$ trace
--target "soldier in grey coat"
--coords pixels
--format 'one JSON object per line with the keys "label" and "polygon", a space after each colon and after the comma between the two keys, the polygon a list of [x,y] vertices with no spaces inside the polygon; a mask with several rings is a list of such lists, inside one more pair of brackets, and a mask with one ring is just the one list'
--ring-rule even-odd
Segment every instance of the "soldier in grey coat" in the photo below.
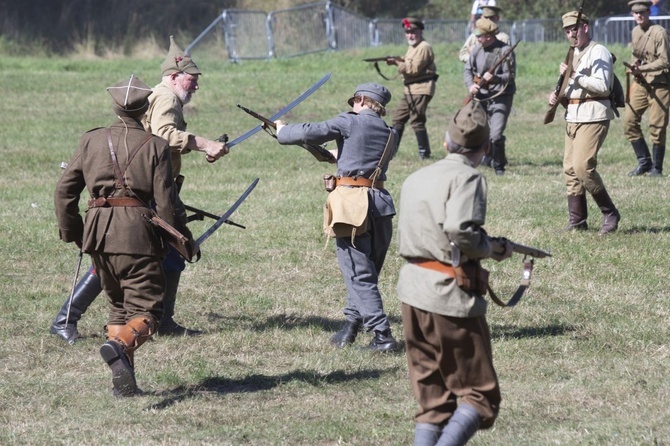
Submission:
{"label": "soldier in grey coat", "polygon": [[347,303],[344,309],[345,323],[342,329],[331,338],[331,344],[342,347],[353,344],[361,327],[375,334],[369,346],[374,351],[395,351],[400,347],[392,335],[389,320],[384,312],[381,294],[378,288],[378,280],[392,236],[393,228],[392,219],[395,214],[393,199],[384,186],[389,159],[397,149],[397,133],[395,129],[387,126],[382,118],[385,114],[385,107],[391,98],[391,93],[384,87],[375,83],[358,85],[354,96],[348,100],[354,111],[341,114],[332,119],[319,123],[286,124],[277,120],[277,139],[282,144],[299,144],[304,143],[319,144],[335,140],[338,149],[332,153],[337,157],[337,188],[367,188],[367,232],[336,238],[337,259],[347,287]]}
{"label": "soldier in grey coat", "polygon": [[[134,352],[154,334],[163,312],[163,298],[165,291],[165,279],[161,262],[167,250],[156,229],[146,217],[151,212],[149,205],[154,202],[157,215],[191,240],[191,233],[186,227],[186,214],[173,179],[169,148],[166,141],[144,130],[140,119],[149,106],[150,87],[132,75],[129,80],[108,88],[118,120],[108,128],[100,128],[89,131],[82,137],[78,148],[56,187],[54,201],[60,236],[63,241],[76,243],[84,252],[90,254],[98,276],[110,304],[110,312],[106,327],[107,339],[99,352],[112,371],[112,381],[116,396],[132,396],[138,392],[134,371]],[[86,189],[89,197],[85,220],[79,213],[80,194]]]}

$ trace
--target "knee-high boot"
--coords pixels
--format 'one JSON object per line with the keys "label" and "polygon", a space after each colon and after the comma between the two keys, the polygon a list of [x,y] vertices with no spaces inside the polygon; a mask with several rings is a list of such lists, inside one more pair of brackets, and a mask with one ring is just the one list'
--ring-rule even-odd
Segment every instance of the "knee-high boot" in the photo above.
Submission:
{"label": "knee-high boot", "polygon": [[653,157],[652,159],[653,163],[653,167],[649,175],[652,176],[659,177],[663,176],[662,174],[664,157],[665,153],[665,146],[662,146],[654,144],[652,149],[653,153]]}
{"label": "knee-high boot", "polygon": [[173,319],[175,310],[176,298],[181,272],[179,271],[165,271],[165,281],[166,279],[165,293],[163,301],[163,314],[160,321],[157,332],[159,335],[172,336],[195,336],[203,333],[197,330],[192,330],[180,325]]}
{"label": "knee-high boot", "polygon": [[586,194],[580,195],[568,195],[567,197],[568,201],[569,223],[565,230],[584,230],[588,229],[587,218],[587,214],[588,210],[587,205]]}
{"label": "knee-high boot", "polygon": [[633,148],[637,159],[638,163],[637,167],[628,173],[629,176],[639,176],[643,175],[648,172],[652,169],[652,165],[651,156],[646,142],[643,138],[638,140],[631,142]]}
{"label": "knee-high boot", "polygon": [[138,393],[134,370],[134,352],[154,334],[156,325],[154,318],[143,316],[131,318],[125,325],[107,325],[108,340],[100,347],[100,354],[112,371],[112,379],[115,395],[122,396],[132,396]]}
{"label": "knee-high boot", "polygon": [[599,193],[593,195],[593,197],[600,209],[604,217],[604,221],[600,231],[600,235],[604,235],[608,233],[616,231],[621,217],[619,212],[613,203],[607,191],[603,188]]}
{"label": "knee-high boot", "polygon": [[430,143],[429,142],[428,134],[426,130],[420,130],[415,132],[417,140],[418,146],[418,153],[421,159],[429,159],[431,155]]}
{"label": "knee-high boot", "polygon": [[102,291],[102,287],[100,279],[92,266],[84,275],[75,287],[71,302],[68,298],[53,321],[50,329],[50,333],[59,336],[71,345],[81,337],[77,329],[77,323],[85,312],[95,299]]}

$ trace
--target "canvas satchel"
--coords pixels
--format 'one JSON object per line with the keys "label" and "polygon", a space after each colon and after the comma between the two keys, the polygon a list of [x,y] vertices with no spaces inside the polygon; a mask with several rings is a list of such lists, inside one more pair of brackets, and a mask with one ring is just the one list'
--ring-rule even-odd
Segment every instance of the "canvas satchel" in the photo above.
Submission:
{"label": "canvas satchel", "polygon": [[358,187],[338,186],[329,194],[324,207],[324,221],[323,228],[325,233],[330,237],[351,237],[352,242],[357,235],[364,234],[367,230],[367,223],[369,204],[368,187]]}

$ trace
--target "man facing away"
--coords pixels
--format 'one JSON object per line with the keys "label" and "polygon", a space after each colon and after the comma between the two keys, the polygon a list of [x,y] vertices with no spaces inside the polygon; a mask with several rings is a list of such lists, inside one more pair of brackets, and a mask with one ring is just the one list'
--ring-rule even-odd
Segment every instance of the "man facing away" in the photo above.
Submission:
{"label": "man facing away", "polygon": [[[166,141],[144,130],[140,120],[149,106],[148,98],[152,90],[135,77],[108,88],[118,120],[108,128],[90,130],[81,139],[78,149],[62,175],[55,192],[55,207],[61,239],[66,242],[75,242],[84,253],[89,253],[110,305],[110,311],[106,330],[107,340],[100,349],[100,354],[111,369],[114,394],[118,396],[133,396],[138,392],[134,370],[134,352],[154,334],[163,311],[162,302],[166,284],[161,261],[166,251],[158,232],[148,218],[153,202],[156,214],[184,235],[193,243],[191,235],[186,226],[186,213],[178,196],[172,173],[170,154]],[[80,217],[78,204],[84,188],[90,197],[85,221]]]}
{"label": "man facing away", "polygon": [[[402,313],[410,380],[419,409],[415,417],[415,446],[463,445],[480,429],[491,428],[498,414],[501,398],[497,375],[493,364],[491,339],[486,319],[485,283],[480,281],[480,260],[490,258],[500,261],[512,255],[512,246],[504,239],[491,239],[483,228],[486,217],[487,187],[486,180],[477,168],[489,146],[489,126],[486,113],[478,103],[470,101],[450,120],[445,143],[448,153],[445,158],[410,175],[402,185],[398,229],[398,252],[408,262],[400,271],[397,287]],[[455,267],[461,267],[471,281],[471,286],[459,285]]]}
{"label": "man facing away", "polygon": [[[204,152],[209,162],[214,161],[229,152],[224,142],[209,140],[186,131],[187,124],[184,118],[184,107],[199,88],[198,82],[201,72],[193,60],[181,48],[170,35],[170,46],[165,61],[161,64],[162,82],[157,85],[149,98],[150,106],[142,121],[146,130],[167,140],[171,150],[173,176],[177,179],[181,169],[181,155],[194,151]],[[84,275],[77,285],[71,301],[66,300],[51,325],[50,332],[73,344],[80,336],[76,324],[102,290],[100,279],[92,266]],[[185,267],[185,262],[174,249],[170,248],[163,265],[166,279],[166,293],[163,316],[158,327],[158,335],[197,335],[200,331],[187,329],[173,320],[178,285],[181,273]]]}

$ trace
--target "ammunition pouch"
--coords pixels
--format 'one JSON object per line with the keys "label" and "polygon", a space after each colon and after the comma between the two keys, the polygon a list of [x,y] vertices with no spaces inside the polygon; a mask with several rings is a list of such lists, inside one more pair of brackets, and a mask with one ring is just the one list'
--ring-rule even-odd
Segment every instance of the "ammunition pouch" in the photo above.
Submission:
{"label": "ammunition pouch", "polygon": [[489,271],[482,267],[479,261],[470,261],[458,267],[454,268],[456,282],[460,288],[467,292],[473,292],[482,296],[487,294],[489,282]]}
{"label": "ammunition pouch", "polygon": [[325,174],[323,177],[324,183],[324,187],[327,192],[331,192],[335,189],[336,185],[336,177],[333,175],[329,174]]}
{"label": "ammunition pouch", "polygon": [[403,85],[406,86],[418,83],[422,83],[432,81],[437,81],[439,77],[439,74],[428,74],[430,75],[426,75],[415,78],[408,78],[403,80]]}

